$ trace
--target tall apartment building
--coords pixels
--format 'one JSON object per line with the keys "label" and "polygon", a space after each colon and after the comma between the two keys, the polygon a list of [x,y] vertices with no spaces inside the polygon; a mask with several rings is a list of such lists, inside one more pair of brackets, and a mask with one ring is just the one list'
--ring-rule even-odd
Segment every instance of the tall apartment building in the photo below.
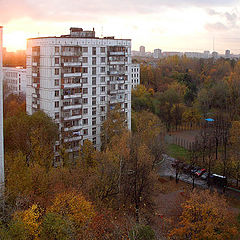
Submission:
{"label": "tall apartment building", "polygon": [[59,126],[60,133],[60,141],[56,144],[65,143],[69,152],[73,152],[73,156],[78,153],[79,146],[86,139],[91,140],[98,150],[101,146],[100,133],[102,124],[106,118],[106,114],[108,110],[113,108],[115,104],[120,103],[123,111],[125,112],[128,124],[128,128],[131,129],[131,66],[132,62],[131,57],[131,40],[127,39],[114,39],[114,37],[109,37],[101,38],[95,37],[95,31],[85,31],[81,28],[70,28],[70,35],[63,35],[59,37],[43,37],[28,39],[27,48],[27,84],[26,103],[27,111],[30,115],[41,109],[56,121]]}
{"label": "tall apartment building", "polygon": [[153,56],[153,57],[157,59],[161,58],[162,54],[162,50],[160,49],[154,49]]}
{"label": "tall apartment building", "polygon": [[140,84],[140,64],[132,64],[131,67],[131,83],[132,89],[135,88],[136,88],[136,86]]}
{"label": "tall apartment building", "polygon": [[7,85],[7,86],[9,93],[20,94],[26,94],[26,69],[19,67],[13,68],[15,67],[3,67],[3,76],[4,81]]}
{"label": "tall apartment building", "polygon": [[4,27],[0,26],[0,195],[1,197],[3,193],[4,183],[4,147],[3,130],[3,81],[2,62],[2,42],[3,28]]}

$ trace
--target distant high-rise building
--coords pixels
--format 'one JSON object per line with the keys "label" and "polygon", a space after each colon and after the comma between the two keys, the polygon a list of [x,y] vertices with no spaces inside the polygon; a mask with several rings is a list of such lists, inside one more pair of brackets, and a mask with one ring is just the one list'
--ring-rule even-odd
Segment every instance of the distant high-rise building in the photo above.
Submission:
{"label": "distant high-rise building", "polygon": [[218,57],[218,52],[214,51],[212,53],[212,57],[215,59],[219,58]]}
{"label": "distant high-rise building", "polygon": [[140,47],[139,50],[140,48],[140,53],[145,53],[145,46],[140,46]]}
{"label": "distant high-rise building", "polygon": [[162,57],[161,56],[162,54],[161,55],[162,51],[161,49],[154,49],[153,57],[157,59]]}
{"label": "distant high-rise building", "polygon": [[35,111],[42,110],[55,120],[59,126],[60,134],[60,138],[56,145],[56,150],[62,142],[69,153],[74,157],[78,154],[80,145],[82,145],[84,140],[88,139],[93,142],[94,146],[99,149],[101,145],[101,127],[106,118],[108,110],[114,108],[116,104],[120,104],[123,112],[126,116],[128,127],[131,130],[131,67],[132,63],[131,54],[131,39],[116,39],[112,37],[99,38],[95,36],[95,31],[85,31],[81,28],[71,28],[71,34],[58,37],[44,37],[28,39],[27,58],[27,83],[26,104],[28,113],[32,115]]}
{"label": "distant high-rise building", "polygon": [[231,56],[230,50],[226,50],[225,52],[225,56],[226,58],[230,58]]}
{"label": "distant high-rise building", "polygon": [[140,49],[140,56],[145,56],[145,46],[140,46],[139,51]]}
{"label": "distant high-rise building", "polygon": [[4,194],[3,193],[4,183],[4,149],[3,132],[3,80],[2,61],[2,44],[3,28],[4,27],[0,26],[0,195]]}

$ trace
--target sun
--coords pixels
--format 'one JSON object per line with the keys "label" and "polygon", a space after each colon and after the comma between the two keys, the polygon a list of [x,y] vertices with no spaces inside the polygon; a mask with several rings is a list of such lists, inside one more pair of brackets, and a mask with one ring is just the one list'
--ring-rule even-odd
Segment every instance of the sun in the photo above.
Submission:
{"label": "sun", "polygon": [[23,31],[18,31],[8,32],[3,30],[3,46],[7,48],[7,51],[11,51],[22,50],[26,49],[27,39],[28,38],[27,34]]}

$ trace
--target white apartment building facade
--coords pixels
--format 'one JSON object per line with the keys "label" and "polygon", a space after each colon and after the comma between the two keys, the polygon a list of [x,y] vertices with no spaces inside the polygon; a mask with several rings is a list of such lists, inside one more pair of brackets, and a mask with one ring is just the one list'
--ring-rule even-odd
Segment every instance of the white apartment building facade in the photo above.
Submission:
{"label": "white apartment building facade", "polygon": [[139,86],[140,82],[140,64],[132,64],[131,67],[131,85],[132,89],[136,88],[138,84]]}
{"label": "white apartment building facade", "polygon": [[123,111],[125,112],[128,124],[128,128],[131,129],[131,66],[132,62],[131,57],[131,40],[128,39],[100,38],[95,37],[95,31],[84,31],[80,28],[70,28],[70,35],[65,35],[58,37],[48,37],[28,39],[27,50],[27,80],[26,103],[27,113],[32,114],[38,110],[42,110],[56,121],[59,126],[60,134],[60,139],[56,144],[65,144],[68,151],[73,154],[77,154],[80,145],[86,139],[90,139],[98,150],[101,145],[100,133],[102,124],[106,118],[107,110],[113,108],[116,103],[120,103]]}
{"label": "white apartment building facade", "polygon": [[7,86],[9,93],[20,94],[26,94],[26,81],[27,83],[26,76],[26,69],[19,67],[13,68],[15,67],[3,67],[3,77],[4,81],[7,85]]}

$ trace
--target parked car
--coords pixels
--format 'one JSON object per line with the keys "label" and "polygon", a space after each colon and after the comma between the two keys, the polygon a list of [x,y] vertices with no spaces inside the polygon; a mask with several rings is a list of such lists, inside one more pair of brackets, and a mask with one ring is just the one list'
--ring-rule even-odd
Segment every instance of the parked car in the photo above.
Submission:
{"label": "parked car", "polygon": [[188,172],[189,174],[192,168],[192,165],[190,164],[186,164],[183,168],[183,172],[187,174]]}
{"label": "parked car", "polygon": [[204,173],[206,172],[206,169],[199,169],[199,170],[195,172],[195,174],[197,177],[201,177],[203,174]]}
{"label": "parked car", "polygon": [[205,171],[201,176],[200,178],[203,180],[207,180],[208,178],[208,172]]}
{"label": "parked car", "polygon": [[191,174],[195,174],[199,169],[198,167],[192,167],[190,172]]}
{"label": "parked car", "polygon": [[222,176],[217,174],[212,174],[210,177],[210,184],[212,185],[216,185],[222,187],[228,186],[227,185],[227,178],[226,176]]}

